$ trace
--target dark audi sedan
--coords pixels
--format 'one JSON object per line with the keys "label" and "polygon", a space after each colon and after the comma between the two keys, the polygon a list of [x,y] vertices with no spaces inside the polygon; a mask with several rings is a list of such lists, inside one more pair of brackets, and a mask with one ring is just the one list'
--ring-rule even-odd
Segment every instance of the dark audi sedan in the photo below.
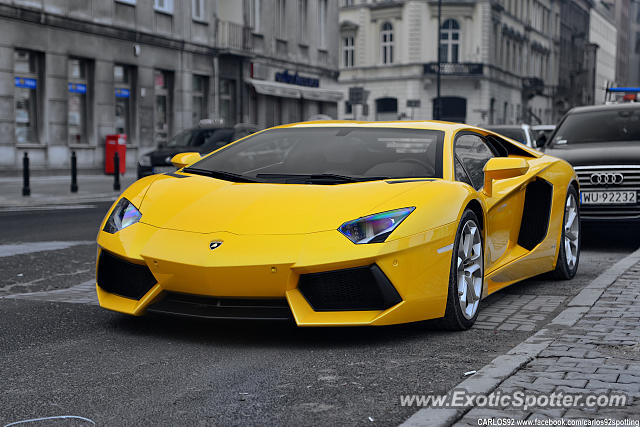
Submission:
{"label": "dark audi sedan", "polygon": [[578,175],[581,189],[581,218],[585,221],[632,222],[640,220],[640,104],[628,103],[573,108],[563,117],[544,150],[548,154],[565,159],[572,164]]}

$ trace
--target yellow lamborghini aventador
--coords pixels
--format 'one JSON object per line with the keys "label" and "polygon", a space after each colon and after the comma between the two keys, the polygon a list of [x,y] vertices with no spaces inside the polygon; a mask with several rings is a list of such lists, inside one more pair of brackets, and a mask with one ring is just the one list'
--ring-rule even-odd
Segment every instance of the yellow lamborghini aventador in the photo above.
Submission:
{"label": "yellow lamborghini aventador", "polygon": [[300,326],[383,325],[437,319],[445,329],[467,329],[475,322],[482,298],[520,280],[550,271],[561,280],[575,276],[580,256],[579,188],[575,173],[569,164],[491,132],[466,125],[440,122],[330,122],[299,123],[264,130],[202,157],[196,153],[182,153],[172,158],[178,172],[146,177],[132,184],[111,207],[98,234],[97,291],[101,307],[133,315],[154,312],[213,318],[292,319]]}

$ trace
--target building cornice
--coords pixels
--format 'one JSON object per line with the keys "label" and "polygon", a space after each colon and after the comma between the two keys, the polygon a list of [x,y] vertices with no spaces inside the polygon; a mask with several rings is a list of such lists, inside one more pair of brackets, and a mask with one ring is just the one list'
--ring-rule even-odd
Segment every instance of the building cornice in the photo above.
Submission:
{"label": "building cornice", "polygon": [[203,55],[212,55],[225,50],[206,45],[166,36],[112,25],[108,25],[54,14],[39,10],[23,7],[0,4],[0,18],[4,18],[66,30],[79,32],[88,34],[159,47],[180,50]]}

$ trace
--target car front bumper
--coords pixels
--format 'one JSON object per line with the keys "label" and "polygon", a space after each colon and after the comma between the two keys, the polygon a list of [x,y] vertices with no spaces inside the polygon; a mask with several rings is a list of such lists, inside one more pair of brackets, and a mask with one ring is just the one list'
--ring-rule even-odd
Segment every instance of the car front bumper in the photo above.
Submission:
{"label": "car front bumper", "polygon": [[[157,228],[143,223],[137,223],[114,234],[101,231],[98,237],[97,292],[100,305],[104,308],[133,315],[141,315],[148,311],[222,318],[271,318],[264,313],[277,313],[275,317],[282,318],[282,303],[286,303],[293,319],[300,326],[382,325],[417,321],[443,317],[445,309],[451,262],[451,251],[437,251],[452,244],[457,224],[453,223],[415,235],[379,244],[355,245],[335,230],[300,235],[241,235],[225,232],[205,234]],[[115,282],[143,284],[131,292],[100,284],[108,270],[112,273],[117,270],[123,276]],[[102,256],[115,258],[125,264],[101,266]],[[382,275],[376,273],[375,284],[368,279],[366,269],[378,269]],[[355,276],[343,275],[345,271],[357,274],[365,288],[354,287]],[[319,296],[313,296],[313,287],[329,285]],[[337,272],[341,278],[324,281],[317,279]],[[383,298],[368,298],[367,290],[380,294]],[[343,293],[337,304],[330,300],[333,295]],[[228,309],[203,311],[206,305]],[[218,248],[210,249],[211,241],[223,242]],[[379,285],[385,279],[389,285]],[[275,310],[264,310],[271,305]]]}

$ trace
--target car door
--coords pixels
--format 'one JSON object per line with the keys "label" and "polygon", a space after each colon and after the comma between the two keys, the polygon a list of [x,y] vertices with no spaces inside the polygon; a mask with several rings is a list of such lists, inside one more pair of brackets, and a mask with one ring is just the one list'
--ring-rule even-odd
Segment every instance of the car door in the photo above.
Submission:
{"label": "car door", "polygon": [[520,180],[502,180],[499,191],[494,191],[491,197],[487,196],[483,191],[484,181],[484,166],[490,159],[499,155],[499,151],[481,135],[473,133],[462,133],[457,136],[454,143],[455,163],[455,173],[457,181],[466,182],[471,185],[485,202],[487,213],[485,228],[485,247],[486,257],[485,274],[489,273],[502,265],[501,261],[507,259],[509,252],[514,246],[514,242],[517,241],[522,212],[523,192],[519,190]]}

